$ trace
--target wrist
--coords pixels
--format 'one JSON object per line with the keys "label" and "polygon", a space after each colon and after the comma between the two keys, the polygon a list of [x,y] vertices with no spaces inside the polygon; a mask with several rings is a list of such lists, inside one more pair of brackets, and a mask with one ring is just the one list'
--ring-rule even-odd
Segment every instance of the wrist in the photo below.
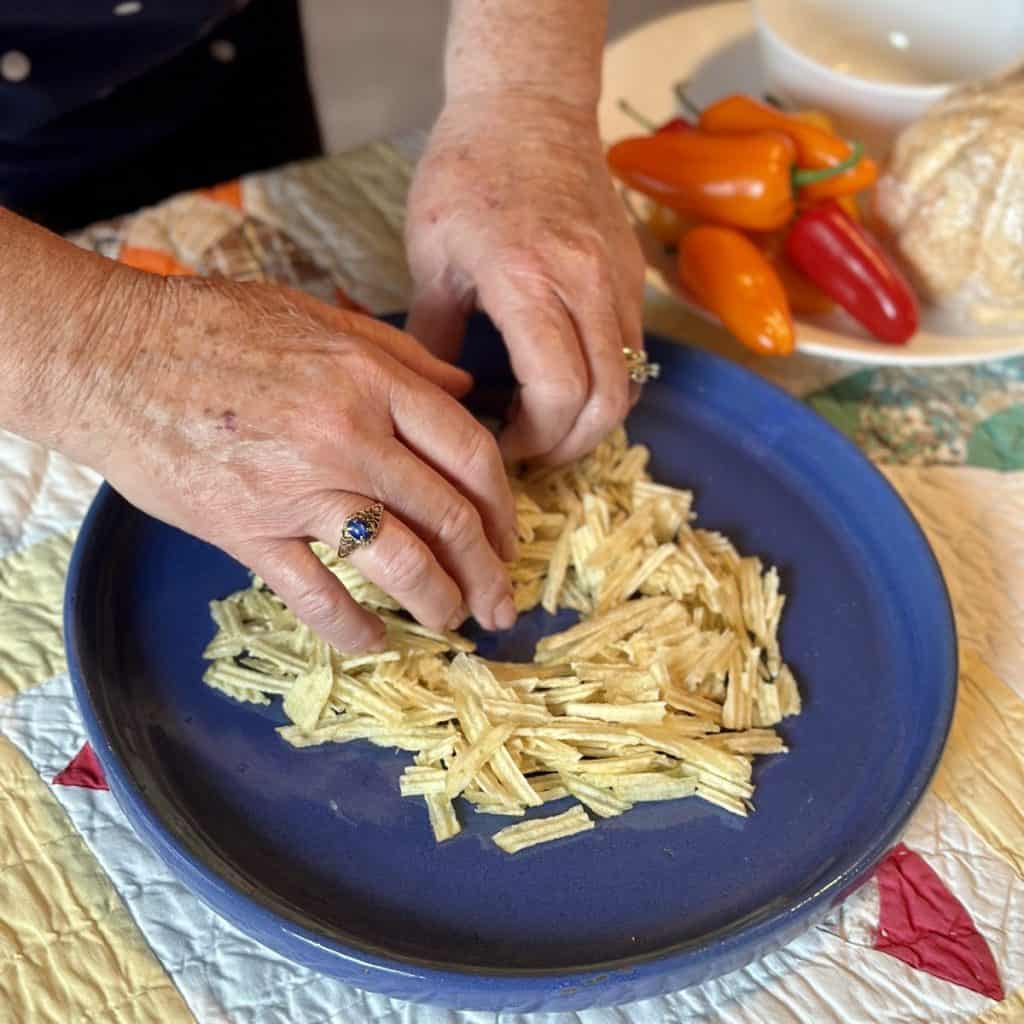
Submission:
{"label": "wrist", "polygon": [[438,124],[446,134],[472,136],[474,142],[485,144],[489,137],[507,139],[510,133],[527,146],[533,139],[556,145],[589,145],[598,142],[597,105],[586,103],[580,104],[541,92],[503,87],[502,88],[469,92],[449,97],[442,111]]}
{"label": "wrist", "polygon": [[3,364],[0,385],[0,426],[94,466],[98,447],[102,447],[120,396],[130,386],[125,376],[163,282],[161,278],[135,271],[85,251],[26,222],[5,214],[3,221],[5,240],[11,242],[11,273],[0,297],[0,358]]}
{"label": "wrist", "polygon": [[52,407],[61,428],[53,430],[47,444],[103,473],[119,439],[135,432],[130,425],[131,414],[146,404],[146,378],[148,370],[160,357],[160,347],[156,340],[168,285],[162,277],[110,263],[91,285],[78,330],[55,361],[59,371],[51,391]]}
{"label": "wrist", "polygon": [[468,103],[490,105],[513,104],[532,105],[554,111],[562,110],[567,116],[592,117],[596,120],[600,90],[599,83],[595,88],[581,87],[569,88],[565,82],[551,82],[503,79],[497,82],[479,82],[471,79],[456,86],[451,84],[446,89],[445,108],[461,106]]}

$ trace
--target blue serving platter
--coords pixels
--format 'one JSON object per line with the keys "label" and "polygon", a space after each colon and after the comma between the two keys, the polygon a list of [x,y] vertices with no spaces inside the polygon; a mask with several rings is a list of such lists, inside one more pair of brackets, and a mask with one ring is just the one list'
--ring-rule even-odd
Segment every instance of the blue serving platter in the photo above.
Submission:
{"label": "blue serving platter", "polygon": [[[421,802],[399,798],[397,780],[409,756],[356,743],[295,750],[275,736],[282,710],[238,705],[201,684],[203,648],[213,633],[206,603],[247,584],[246,570],[217,550],[137,511],[106,486],[99,492],[79,535],[67,583],[65,622],[69,666],[91,741],[127,818],[190,890],[247,933],[288,958],[366,989],[460,1009],[560,1011],[627,1002],[702,982],[776,949],[814,923],[859,883],[898,836],[929,782],[949,728],[956,688],[955,632],[947,591],[928,543],[900,498],[852,445],[808,409],[758,378],[716,357],[651,337],[647,347],[663,369],[629,419],[630,438],[650,445],[655,478],[695,490],[701,524],[725,531],[742,549],[778,566],[789,598],[781,631],[783,648],[805,694],[805,712],[782,727],[792,753],[758,760],[756,813],[742,821],[697,800],[643,805],[582,835],[508,858],[487,837],[508,821],[462,810],[463,834],[435,847]],[[499,409],[510,391],[507,361],[494,329],[480,318],[471,324],[464,364],[476,374],[479,409]],[[527,660],[537,637],[557,625],[538,611],[507,634],[479,638],[488,655]]]}

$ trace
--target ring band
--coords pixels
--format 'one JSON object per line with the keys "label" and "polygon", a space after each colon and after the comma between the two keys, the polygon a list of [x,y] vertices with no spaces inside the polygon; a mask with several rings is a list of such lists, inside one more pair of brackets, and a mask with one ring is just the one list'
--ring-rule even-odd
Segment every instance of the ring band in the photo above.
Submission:
{"label": "ring band", "polygon": [[345,558],[358,548],[365,547],[372,543],[378,534],[385,507],[379,502],[373,502],[346,518],[343,524],[337,550],[338,557]]}
{"label": "ring band", "polygon": [[625,346],[622,351],[625,358],[628,375],[631,382],[642,384],[659,377],[661,368],[659,363],[648,361],[647,353]]}

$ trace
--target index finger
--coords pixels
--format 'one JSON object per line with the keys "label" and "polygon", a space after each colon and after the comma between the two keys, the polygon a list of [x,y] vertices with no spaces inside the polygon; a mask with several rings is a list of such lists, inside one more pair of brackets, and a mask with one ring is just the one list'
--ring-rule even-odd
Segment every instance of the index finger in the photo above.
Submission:
{"label": "index finger", "polygon": [[603,438],[623,421],[630,408],[630,383],[623,351],[623,340],[618,313],[607,297],[594,296],[590,301],[580,302],[584,348],[590,371],[591,392],[573,427],[556,448],[545,454],[544,462],[560,464],[582,456],[597,447]]}
{"label": "index finger", "polygon": [[507,279],[499,283],[479,286],[480,303],[504,337],[513,372],[520,385],[520,393],[514,418],[501,437],[501,448],[506,460],[513,461],[541,456],[555,448],[571,432],[589,392],[589,375],[574,322],[558,295],[546,287],[539,288],[531,283],[515,282],[516,287]]}

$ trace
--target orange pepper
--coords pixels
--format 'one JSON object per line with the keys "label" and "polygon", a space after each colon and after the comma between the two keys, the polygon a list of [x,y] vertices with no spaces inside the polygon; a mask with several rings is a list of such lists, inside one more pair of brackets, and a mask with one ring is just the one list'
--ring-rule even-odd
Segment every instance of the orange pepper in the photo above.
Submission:
{"label": "orange pepper", "polygon": [[852,194],[847,194],[842,196],[836,197],[836,200],[843,209],[855,222],[860,223],[862,219],[856,195]]}
{"label": "orange pepper", "polygon": [[752,240],[775,270],[786,294],[792,313],[810,315],[826,313],[834,309],[834,302],[801,272],[789,259],[785,252],[785,231],[757,234]]}
{"label": "orange pepper", "polygon": [[830,134],[835,134],[833,124],[831,119],[828,115],[821,111],[815,110],[805,110],[789,115],[796,119],[812,125]]}
{"label": "orange pepper", "polygon": [[[717,135],[729,135],[754,132],[781,132],[791,139],[796,149],[796,163],[802,169],[814,170],[833,168],[850,158],[853,149],[844,139],[800,117],[788,114],[746,95],[734,95],[722,99],[704,109],[700,116],[699,127],[702,131]],[[873,185],[878,179],[878,166],[870,157],[861,157],[854,166],[832,178],[804,186],[800,198],[812,201],[858,192]]]}
{"label": "orange pepper", "polygon": [[782,134],[754,134],[741,137],[709,135],[695,131],[628,138],[613,145],[608,152],[609,169],[626,185],[681,213],[753,230],[775,230],[790,220],[795,210],[791,172],[794,155],[793,144]]}
{"label": "orange pepper", "polygon": [[795,341],[792,319],[786,294],[775,270],[750,239],[734,229],[713,225],[702,225],[689,230],[681,240],[678,257],[679,278],[698,303],[717,316],[731,333],[747,347],[763,355],[787,355],[793,351]]}
{"label": "orange pepper", "polygon": [[679,213],[672,209],[654,201],[647,200],[647,208],[643,217],[643,223],[654,238],[666,245],[676,245],[684,228],[684,222]]}

